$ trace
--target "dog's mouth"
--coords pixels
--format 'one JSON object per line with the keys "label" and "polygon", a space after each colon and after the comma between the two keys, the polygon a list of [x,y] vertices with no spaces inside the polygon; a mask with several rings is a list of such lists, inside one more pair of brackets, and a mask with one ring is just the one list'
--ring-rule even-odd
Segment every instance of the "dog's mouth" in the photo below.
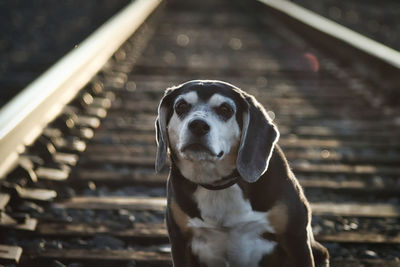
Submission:
{"label": "dog's mouth", "polygon": [[211,155],[216,156],[214,152],[206,146],[200,143],[192,143],[183,147],[182,151],[184,152],[186,151],[201,152],[205,152]]}
{"label": "dog's mouth", "polygon": [[217,154],[214,152],[208,147],[207,146],[200,143],[192,143],[183,147],[181,151],[184,152],[188,151],[198,153],[206,153],[214,157],[221,158],[225,152],[221,151]]}

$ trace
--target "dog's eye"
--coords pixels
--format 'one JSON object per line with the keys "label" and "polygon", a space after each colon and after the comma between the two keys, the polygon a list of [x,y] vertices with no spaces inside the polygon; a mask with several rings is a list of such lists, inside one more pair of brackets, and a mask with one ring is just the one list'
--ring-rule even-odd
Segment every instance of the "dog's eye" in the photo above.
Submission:
{"label": "dog's eye", "polygon": [[228,104],[227,103],[223,103],[218,107],[216,109],[217,114],[221,116],[222,118],[227,119],[228,119],[233,115],[234,111],[232,107]]}
{"label": "dog's eye", "polygon": [[181,115],[186,112],[190,109],[191,105],[184,100],[181,100],[177,102],[175,106],[175,110],[178,115]]}

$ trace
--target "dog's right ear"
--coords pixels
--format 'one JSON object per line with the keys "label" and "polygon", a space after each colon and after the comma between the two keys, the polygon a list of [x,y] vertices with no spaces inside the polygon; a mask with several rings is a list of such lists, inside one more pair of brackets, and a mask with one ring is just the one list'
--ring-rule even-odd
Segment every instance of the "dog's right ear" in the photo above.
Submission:
{"label": "dog's right ear", "polygon": [[164,167],[166,161],[167,153],[168,140],[166,126],[166,118],[168,113],[166,110],[166,108],[161,106],[161,103],[158,109],[158,116],[156,120],[156,132],[157,150],[155,166],[155,169],[157,173]]}
{"label": "dog's right ear", "polygon": [[167,157],[168,148],[169,144],[167,130],[167,124],[172,112],[172,105],[173,93],[176,88],[174,87],[166,90],[165,94],[162,98],[158,107],[158,115],[155,124],[156,131],[157,151],[155,167],[156,172],[159,172],[164,167]]}

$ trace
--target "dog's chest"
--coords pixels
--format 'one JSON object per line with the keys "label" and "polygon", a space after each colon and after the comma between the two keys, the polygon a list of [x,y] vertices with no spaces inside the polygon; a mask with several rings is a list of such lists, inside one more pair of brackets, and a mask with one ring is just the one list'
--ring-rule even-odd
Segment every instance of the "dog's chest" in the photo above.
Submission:
{"label": "dog's chest", "polygon": [[192,249],[193,253],[198,256],[201,262],[205,263],[209,266],[258,266],[258,262],[262,259],[263,255],[268,254],[274,249],[275,242],[269,241],[262,238],[263,232],[274,232],[268,221],[268,213],[253,211],[248,200],[244,200],[240,187],[235,185],[223,190],[211,191],[200,187],[194,192],[194,197],[200,211],[202,219],[194,218],[189,220],[189,227],[193,230]]}

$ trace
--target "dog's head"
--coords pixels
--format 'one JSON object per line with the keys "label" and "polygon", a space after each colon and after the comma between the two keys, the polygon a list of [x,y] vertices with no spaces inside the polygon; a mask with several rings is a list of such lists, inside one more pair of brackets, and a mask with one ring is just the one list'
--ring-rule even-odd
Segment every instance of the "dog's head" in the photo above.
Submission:
{"label": "dog's head", "polygon": [[251,96],[233,85],[219,81],[209,81],[195,80],[166,90],[165,94],[160,103],[158,110],[158,117],[156,122],[157,140],[158,146],[156,164],[156,171],[160,171],[165,164],[168,148],[173,162],[185,177],[197,183],[211,183],[231,173],[236,169],[245,181],[254,182],[266,171],[274,146],[279,136],[276,128],[261,105]]}

